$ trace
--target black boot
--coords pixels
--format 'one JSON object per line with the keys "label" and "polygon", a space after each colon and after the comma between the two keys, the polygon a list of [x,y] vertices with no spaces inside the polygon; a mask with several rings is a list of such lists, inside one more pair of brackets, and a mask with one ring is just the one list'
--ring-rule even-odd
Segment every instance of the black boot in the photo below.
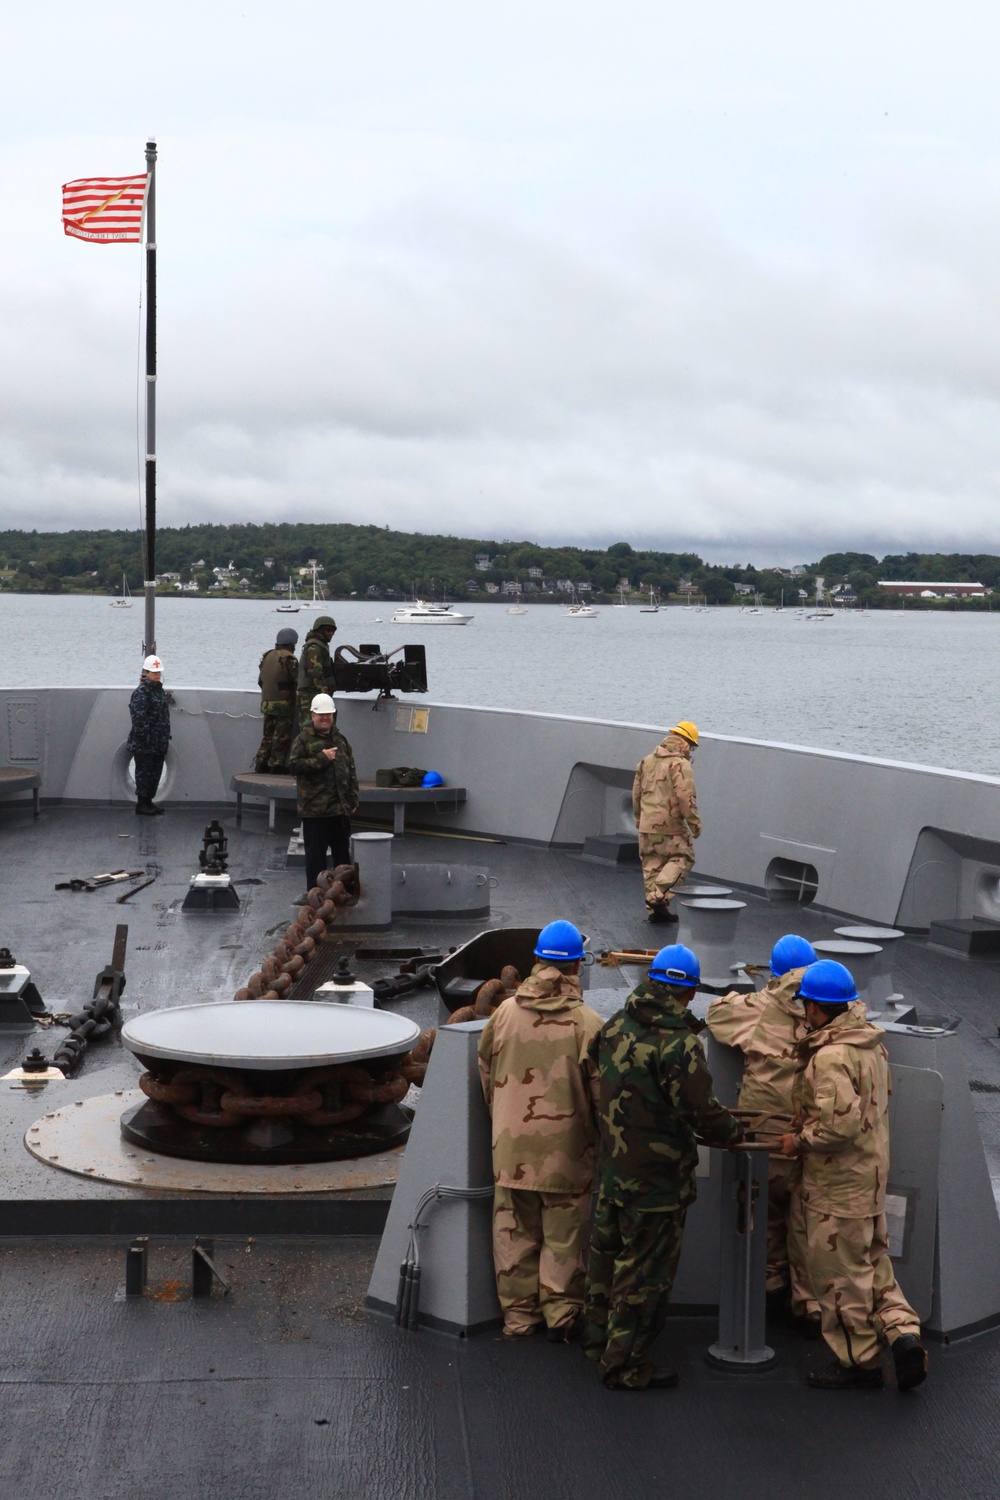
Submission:
{"label": "black boot", "polygon": [[928,1353],[916,1335],[900,1335],[890,1347],[894,1363],[897,1387],[901,1392],[912,1389],[922,1384],[926,1376],[928,1365]]}
{"label": "black boot", "polygon": [[647,915],[648,922],[652,924],[665,924],[678,922],[678,918],[666,904],[657,904],[648,906]]}

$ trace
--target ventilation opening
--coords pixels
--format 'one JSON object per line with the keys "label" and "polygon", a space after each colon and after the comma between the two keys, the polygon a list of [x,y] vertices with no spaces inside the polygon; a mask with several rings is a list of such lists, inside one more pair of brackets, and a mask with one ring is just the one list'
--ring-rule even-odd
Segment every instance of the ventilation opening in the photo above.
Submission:
{"label": "ventilation opening", "polygon": [[809,864],[783,858],[774,858],[768,866],[765,877],[765,886],[769,899],[774,902],[801,905],[808,905],[815,899],[818,889],[818,876],[816,868]]}

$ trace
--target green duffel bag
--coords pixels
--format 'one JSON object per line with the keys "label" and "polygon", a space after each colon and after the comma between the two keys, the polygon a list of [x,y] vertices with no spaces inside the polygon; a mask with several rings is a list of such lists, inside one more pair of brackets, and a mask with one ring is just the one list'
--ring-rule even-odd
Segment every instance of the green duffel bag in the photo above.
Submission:
{"label": "green duffel bag", "polygon": [[396,767],[393,772],[396,786],[403,788],[421,787],[427,770],[411,767]]}

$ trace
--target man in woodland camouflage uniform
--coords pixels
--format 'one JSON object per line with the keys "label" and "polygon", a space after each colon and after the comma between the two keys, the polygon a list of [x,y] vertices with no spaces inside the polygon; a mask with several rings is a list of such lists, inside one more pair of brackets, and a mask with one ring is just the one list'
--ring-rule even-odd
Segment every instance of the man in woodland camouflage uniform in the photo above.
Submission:
{"label": "man in woodland camouflage uniform", "polygon": [[293,651],[299,636],[294,629],[284,628],[278,631],[274,648],[265,653],[260,662],[258,682],[262,695],[260,708],[264,719],[262,740],[255,757],[255,769],[258,773],[283,771],[292,736],[298,663]]}
{"label": "man in woodland camouflage uniform", "polygon": [[689,948],[673,944],[655,955],[647,980],[631,992],[622,1011],[606,1023],[590,1048],[600,1074],[599,1196],[592,1229],[584,1312],[583,1351],[600,1365],[601,1380],[610,1388],[635,1390],[676,1385],[677,1371],[653,1367],[651,1347],[663,1327],[680,1253],[686,1209],[696,1196],[697,1136],[712,1145],[727,1146],[743,1140],[742,1125],[715,1097],[711,1076],[695,1033],[701,1026],[687,1009],[700,977],[699,961]]}
{"label": "man in woodland camouflage uniform", "polygon": [[313,699],[307,722],[296,737],[289,754],[289,766],[297,778],[297,810],[302,819],[307,893],[315,886],[322,870],[350,862],[350,817],[358,809],[359,785],[351,745],[336,727],[336,706],[328,694],[319,694]]}
{"label": "man in woodland camouflage uniform", "polygon": [[596,1070],[587,1053],[602,1024],[599,1016],[583,1003],[578,975],[584,951],[581,933],[568,921],[556,921],[541,930],[535,949],[536,963],[529,978],[497,1010],[484,1028],[478,1051],[483,1092],[491,1114],[494,1179],[493,1249],[498,1291],[507,1337],[529,1336],[544,1324],[550,1342],[570,1341],[576,1336],[583,1302],[584,1260],[596,1150]]}
{"label": "man in woodland camouflage uniform", "polygon": [[820,1305],[823,1337],[836,1357],[827,1369],[809,1374],[808,1384],[825,1389],[877,1388],[883,1385],[879,1346],[890,1344],[899,1390],[909,1390],[925,1380],[928,1358],[920,1339],[920,1321],[897,1285],[888,1251],[885,1194],[889,1163],[888,1104],[890,1089],[887,1055],[880,1039],[884,1033],[869,1023],[849,970],[827,959],[808,967],[799,987],[810,1032],[801,1049],[805,1065],[795,1084],[796,1121],[780,1143],[785,1154],[802,1157],[802,1185],[795,1201],[801,1212],[809,1279]]}
{"label": "man in woodland camouflage uniform", "polygon": [[300,728],[307,728],[310,720],[310,709],[313,698],[317,695],[332,695],[335,687],[333,664],[329,647],[337,628],[334,619],[328,615],[319,615],[306,637],[298,667],[297,683],[298,691],[298,711]]}
{"label": "man in woodland camouflage uniform", "polygon": [[[739,1102],[740,1111],[753,1113],[752,1129],[777,1138],[788,1130],[794,1112],[793,1090],[800,1066],[799,1046],[809,1034],[804,1010],[797,994],[805,970],[817,957],[806,939],[790,934],[778,939],[771,954],[769,983],[759,992],[747,994],[733,992],[711,1002],[705,1021],[716,1041],[739,1049],[746,1056]],[[791,1215],[792,1195],[797,1191],[801,1172],[800,1161],[774,1153],[769,1160],[766,1285],[769,1311],[785,1311],[790,1287],[790,1314],[804,1337],[820,1338],[820,1312],[806,1278],[805,1249],[800,1237],[801,1215]]]}
{"label": "man in woodland camouflage uniform", "polygon": [[693,840],[700,836],[701,826],[690,759],[698,740],[697,726],[688,721],[681,721],[637,767],[633,787],[633,810],[639,834],[639,850],[642,867],[648,918],[653,923],[674,922],[677,918],[670,908],[670,900],[674,887],[683,880],[694,865]]}

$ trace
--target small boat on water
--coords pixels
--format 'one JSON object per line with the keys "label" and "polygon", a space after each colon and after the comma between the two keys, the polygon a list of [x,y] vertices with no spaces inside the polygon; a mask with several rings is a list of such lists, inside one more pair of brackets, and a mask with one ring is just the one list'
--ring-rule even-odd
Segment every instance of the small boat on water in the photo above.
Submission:
{"label": "small boat on water", "polygon": [[645,613],[659,613],[659,607],[657,597],[652,586],[649,586],[649,600],[648,604],[640,605],[640,612]]}
{"label": "small boat on water", "polygon": [[467,625],[474,616],[460,613],[453,606],[443,603],[428,602],[417,598],[413,603],[403,605],[396,609],[392,617],[392,623],[440,625]]}
{"label": "small boat on water", "polygon": [[299,613],[300,605],[295,595],[293,582],[290,576],[288,585],[289,591],[289,596],[288,601],[276,606],[276,612],[287,613]]}
{"label": "small boat on water", "polygon": [[112,608],[125,609],[131,609],[133,601],[130,592],[126,576],[123,571],[122,580],[122,591],[121,595],[110,602]]}
{"label": "small boat on water", "polygon": [[598,611],[588,604],[578,603],[574,603],[567,607],[565,614],[566,617],[580,618],[598,618]]}
{"label": "small boat on water", "polygon": [[509,615],[520,616],[527,615],[528,609],[520,604],[516,604],[507,608],[506,613]]}

